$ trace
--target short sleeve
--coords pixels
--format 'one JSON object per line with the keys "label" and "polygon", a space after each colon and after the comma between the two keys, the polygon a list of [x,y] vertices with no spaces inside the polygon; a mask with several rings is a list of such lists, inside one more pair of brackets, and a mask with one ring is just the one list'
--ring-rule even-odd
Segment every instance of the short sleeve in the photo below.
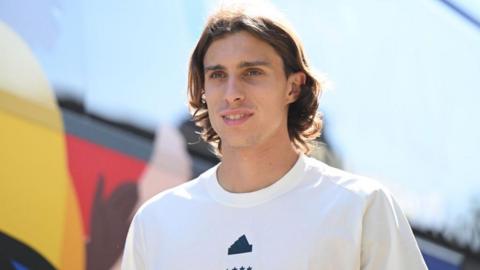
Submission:
{"label": "short sleeve", "polygon": [[121,267],[122,270],[141,270],[145,269],[144,258],[144,239],[143,232],[138,216],[135,216],[129,228],[125,244],[124,250]]}
{"label": "short sleeve", "polygon": [[395,199],[386,191],[382,189],[378,189],[369,196],[363,219],[361,261],[361,270],[403,270],[407,269],[412,270],[427,270],[426,266],[417,244],[410,226],[406,218]]}

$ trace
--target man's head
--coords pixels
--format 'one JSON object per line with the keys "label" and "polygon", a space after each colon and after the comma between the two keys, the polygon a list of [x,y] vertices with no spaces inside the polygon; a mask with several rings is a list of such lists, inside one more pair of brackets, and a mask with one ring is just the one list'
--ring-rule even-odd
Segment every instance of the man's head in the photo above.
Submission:
{"label": "man's head", "polygon": [[285,132],[295,147],[304,153],[310,151],[310,141],[319,135],[322,122],[317,113],[318,98],[321,93],[320,83],[313,75],[306,60],[301,43],[291,30],[279,20],[268,16],[250,14],[243,9],[223,9],[211,16],[191,56],[189,71],[189,104],[194,120],[202,129],[202,138],[216,146],[219,153],[224,143],[239,147],[257,143]]}

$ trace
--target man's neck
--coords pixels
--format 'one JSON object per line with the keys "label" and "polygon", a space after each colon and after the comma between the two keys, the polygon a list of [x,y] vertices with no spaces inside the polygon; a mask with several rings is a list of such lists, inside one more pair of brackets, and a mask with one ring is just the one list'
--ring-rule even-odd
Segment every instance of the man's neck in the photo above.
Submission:
{"label": "man's neck", "polygon": [[241,150],[235,149],[224,149],[223,153],[222,162],[219,167],[217,173],[217,177],[220,185],[229,192],[238,193],[252,192],[270,186],[287,173],[294,165],[297,160],[299,155],[290,143],[286,143],[270,147],[265,147],[262,149],[245,149]]}

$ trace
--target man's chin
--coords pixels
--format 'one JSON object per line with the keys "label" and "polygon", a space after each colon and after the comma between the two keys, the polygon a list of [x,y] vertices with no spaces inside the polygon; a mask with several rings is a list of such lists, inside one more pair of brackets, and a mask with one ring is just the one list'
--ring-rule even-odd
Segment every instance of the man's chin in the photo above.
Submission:
{"label": "man's chin", "polygon": [[259,140],[254,136],[232,136],[227,139],[222,139],[222,151],[228,148],[235,151],[239,151],[253,149],[258,146]]}

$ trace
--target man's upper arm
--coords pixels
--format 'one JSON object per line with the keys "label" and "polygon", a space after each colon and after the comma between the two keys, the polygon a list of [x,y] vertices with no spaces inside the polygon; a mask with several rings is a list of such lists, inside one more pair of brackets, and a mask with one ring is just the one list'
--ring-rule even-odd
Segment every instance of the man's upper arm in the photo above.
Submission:
{"label": "man's upper arm", "polygon": [[122,260],[121,270],[132,270],[139,269],[137,270],[145,269],[144,258],[145,251],[144,248],[144,237],[142,228],[138,216],[135,216],[130,226],[127,236]]}
{"label": "man's upper arm", "polygon": [[395,270],[402,270],[406,269],[413,270],[422,270],[427,269],[409,224],[406,218],[397,203],[390,194],[383,190],[379,189],[373,193],[369,199],[367,208],[364,214],[362,234],[361,270],[378,270],[382,269]]}

